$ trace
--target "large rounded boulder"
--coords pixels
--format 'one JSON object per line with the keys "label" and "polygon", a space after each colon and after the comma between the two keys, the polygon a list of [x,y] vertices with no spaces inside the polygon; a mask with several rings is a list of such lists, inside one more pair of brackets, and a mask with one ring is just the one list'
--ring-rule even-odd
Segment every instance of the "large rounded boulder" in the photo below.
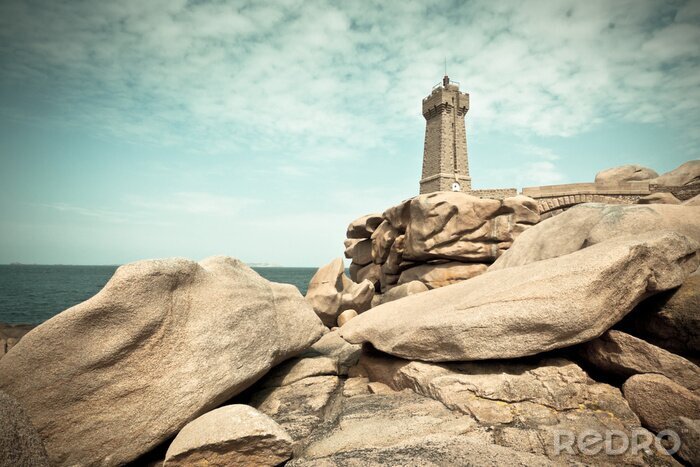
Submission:
{"label": "large rounded boulder", "polygon": [[141,261],[120,267],[102,290],[92,298],[61,313],[31,331],[0,362],[0,388],[19,400],[42,437],[52,465],[123,465],[171,437],[192,419],[220,405],[252,384],[276,364],[304,350],[322,335],[324,326],[294,286],[270,283],[240,261],[226,257],[213,257],[198,263],[183,259]]}
{"label": "large rounded boulder", "polygon": [[679,286],[700,262],[697,252],[700,244],[676,232],[652,232],[633,238],[622,238],[600,243],[570,254],[521,266],[490,271],[466,281],[421,293],[375,307],[345,324],[339,331],[341,337],[354,344],[369,342],[377,349],[404,359],[442,362],[511,358],[532,355],[585,342],[599,336],[630,312],[639,301],[650,295]]}
{"label": "large rounded boulder", "polygon": [[410,200],[409,209],[409,218],[405,230],[405,243],[403,259],[414,261],[426,261],[442,259],[470,262],[492,262],[510,247],[515,238],[540,220],[536,203],[533,199],[523,196],[517,196],[503,200],[483,199],[463,193],[451,192],[437,192],[416,197]]}
{"label": "large rounded boulder", "polygon": [[595,184],[602,184],[606,185],[623,183],[627,182],[649,180],[658,177],[658,173],[651,169],[635,164],[630,164],[607,169],[597,173],[595,179]]}
{"label": "large rounded boulder", "polygon": [[663,174],[649,182],[661,186],[679,187],[694,184],[700,182],[700,160],[692,160],[686,162],[675,169]]}
{"label": "large rounded boulder", "polygon": [[605,241],[626,236],[636,236],[645,232],[664,231],[676,231],[700,243],[700,206],[654,204],[650,205],[610,205],[595,203],[584,203],[576,206],[558,215],[545,220],[522,233],[508,250],[489,267],[489,271],[528,264],[534,262],[566,255]]}

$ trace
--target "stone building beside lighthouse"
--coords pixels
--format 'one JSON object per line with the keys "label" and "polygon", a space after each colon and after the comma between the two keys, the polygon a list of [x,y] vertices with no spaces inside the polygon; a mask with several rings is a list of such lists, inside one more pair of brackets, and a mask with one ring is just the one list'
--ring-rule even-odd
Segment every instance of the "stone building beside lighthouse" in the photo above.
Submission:
{"label": "stone building beside lighthouse", "polygon": [[469,109],[469,94],[460,91],[459,84],[451,81],[446,74],[441,84],[436,85],[429,96],[425,97],[422,102],[422,113],[426,121],[422,174],[420,182],[420,194],[438,191],[459,191],[482,197],[499,198],[514,196],[517,192],[515,188],[491,190],[472,190],[471,178],[469,172],[468,154],[467,150],[465,116]]}

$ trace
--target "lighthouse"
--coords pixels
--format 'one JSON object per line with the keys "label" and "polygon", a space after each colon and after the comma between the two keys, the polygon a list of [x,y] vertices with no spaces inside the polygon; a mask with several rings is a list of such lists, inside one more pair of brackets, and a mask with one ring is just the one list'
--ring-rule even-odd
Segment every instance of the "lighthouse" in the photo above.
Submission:
{"label": "lighthouse", "polygon": [[459,83],[452,82],[446,74],[441,84],[436,85],[429,96],[425,97],[422,102],[422,112],[426,122],[422,174],[420,182],[420,194],[438,191],[450,191],[471,192],[471,179],[469,173],[466,136],[465,116],[469,108],[469,93],[460,92]]}

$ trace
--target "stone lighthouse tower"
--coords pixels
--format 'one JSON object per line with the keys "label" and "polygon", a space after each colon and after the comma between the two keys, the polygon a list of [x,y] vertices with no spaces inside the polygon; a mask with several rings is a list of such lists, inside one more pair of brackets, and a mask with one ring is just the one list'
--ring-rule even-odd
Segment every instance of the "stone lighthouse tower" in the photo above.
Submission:
{"label": "stone lighthouse tower", "polygon": [[444,76],[442,84],[435,87],[429,96],[425,97],[422,102],[422,113],[426,120],[426,126],[422,174],[420,182],[420,194],[438,191],[458,191],[467,192],[471,191],[471,179],[469,175],[466,140],[465,116],[469,108],[469,94],[460,92],[458,84],[450,81],[448,76]]}

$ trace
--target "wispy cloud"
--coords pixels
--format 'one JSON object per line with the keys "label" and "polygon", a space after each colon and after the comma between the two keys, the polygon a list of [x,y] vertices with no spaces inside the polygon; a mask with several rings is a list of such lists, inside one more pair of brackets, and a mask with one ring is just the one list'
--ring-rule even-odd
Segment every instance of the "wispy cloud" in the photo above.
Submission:
{"label": "wispy cloud", "polygon": [[167,225],[173,224],[170,216],[210,216],[225,218],[231,218],[236,216],[245,208],[259,204],[259,200],[248,198],[241,198],[202,192],[177,192],[167,195],[149,198],[142,196],[126,196],[124,210],[119,210],[97,207],[80,206],[62,202],[37,204],[36,206],[47,208],[60,212],[75,214],[110,223],[132,224]]}
{"label": "wispy cloud", "polygon": [[394,3],[389,10],[383,2],[301,2],[293,0],[270,2],[194,2],[164,0],[87,3],[59,1],[33,3],[8,0],[0,6],[0,52],[4,64],[0,84],[19,86],[36,93],[58,109],[71,109],[75,125],[90,125],[131,138],[177,144],[188,138],[207,141],[209,151],[226,150],[240,145],[301,155],[341,156],[344,152],[391,146],[407,132],[416,116],[420,99],[438,77],[443,56],[449,56],[449,70],[472,94],[472,119],[475,131],[506,131],[565,136],[583,132],[612,116],[634,122],[662,121],[694,128],[700,119],[700,28],[697,2],[610,1],[446,2]]}
{"label": "wispy cloud", "polygon": [[530,162],[526,164],[524,173],[520,176],[516,178],[518,185],[522,186],[524,180],[540,185],[546,185],[562,183],[564,178],[563,174],[558,169],[556,165],[549,161],[538,161],[536,162]]}
{"label": "wispy cloud", "polygon": [[309,172],[297,166],[291,165],[281,165],[277,167],[277,170],[283,174],[295,177],[304,177],[309,175]]}
{"label": "wispy cloud", "polygon": [[93,207],[78,206],[66,203],[45,203],[43,204],[34,204],[34,206],[45,208],[64,213],[75,214],[102,222],[117,224],[159,225],[169,225],[169,223],[152,218],[148,213],[135,211],[117,211],[112,209]]}
{"label": "wispy cloud", "polygon": [[133,196],[128,197],[129,203],[134,207],[150,211],[161,211],[191,214],[201,214],[221,216],[230,216],[238,214],[243,208],[260,203],[257,199],[218,195],[216,194],[200,192],[178,192],[167,196],[152,198],[148,198]]}
{"label": "wispy cloud", "polygon": [[548,161],[554,161],[560,158],[552,149],[532,144],[524,144],[520,146],[520,147],[523,154]]}
{"label": "wispy cloud", "polygon": [[515,185],[519,187],[530,185],[546,185],[563,183],[565,178],[558,164],[560,158],[552,149],[532,144],[522,145],[522,152],[525,156],[526,161],[523,166],[517,169],[517,173],[510,174]]}

